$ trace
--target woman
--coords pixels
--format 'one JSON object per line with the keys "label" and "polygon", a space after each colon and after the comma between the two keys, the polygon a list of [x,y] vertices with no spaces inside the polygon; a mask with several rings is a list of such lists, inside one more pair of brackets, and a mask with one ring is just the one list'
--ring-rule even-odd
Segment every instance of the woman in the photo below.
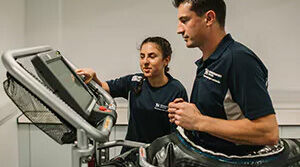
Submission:
{"label": "woman", "polygon": [[[149,37],[143,41],[139,48],[140,54],[140,66],[142,73],[133,74],[105,82],[101,82],[97,77],[95,72],[91,69],[86,68],[84,69],[78,69],[76,72],[80,75],[85,75],[87,84],[92,79],[106,90],[113,97],[122,97],[127,99],[130,98],[129,106],[130,108],[130,114],[127,133],[126,140],[148,143],[150,143],[157,138],[171,133],[175,129],[175,125],[169,122],[168,113],[168,103],[177,98],[182,98],[186,101],[188,101],[186,91],[182,84],[168,73],[168,64],[171,59],[172,50],[169,42],[165,39],[161,37]],[[129,149],[123,147],[121,153],[126,151]]]}

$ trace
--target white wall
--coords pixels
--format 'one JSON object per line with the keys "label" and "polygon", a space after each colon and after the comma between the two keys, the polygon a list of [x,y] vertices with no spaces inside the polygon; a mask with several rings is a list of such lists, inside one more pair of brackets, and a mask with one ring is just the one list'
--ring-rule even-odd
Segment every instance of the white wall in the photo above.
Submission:
{"label": "white wall", "polygon": [[26,0],[26,4],[25,25],[25,45],[28,47],[39,45],[49,45],[54,48],[59,49],[61,44],[61,40],[64,36],[61,32],[62,27],[61,23],[61,19],[62,15],[61,10],[62,0]]}
{"label": "white wall", "polygon": [[296,0],[250,0],[241,0],[237,1],[227,0],[228,9],[227,26],[227,30],[238,40],[252,48],[265,63],[269,70],[269,88],[273,90],[285,90],[289,91],[294,90],[300,90],[300,79],[299,75],[300,69],[300,57],[298,49],[300,45],[299,41],[300,35],[300,21],[299,17],[300,1]]}
{"label": "white wall", "polygon": [[[143,39],[149,36],[159,35],[167,38],[172,44],[174,52],[170,66],[172,75],[181,81],[190,93],[196,68],[193,62],[200,58],[201,54],[198,49],[187,49],[181,37],[176,34],[177,12],[169,0],[153,0],[149,1],[133,0],[113,0],[107,1],[93,0],[0,0],[0,53],[7,49],[48,44],[54,48],[59,50],[75,64],[80,67],[91,67],[95,69],[102,80],[106,80],[130,73],[139,72],[138,61],[138,52],[137,48]],[[265,63],[269,70],[269,88],[273,90],[293,91],[300,91],[300,79],[299,75],[300,67],[300,57],[298,52],[300,35],[300,22],[299,18],[300,0],[226,0],[228,8],[226,28],[234,37],[254,50]],[[14,167],[17,163],[17,149],[13,144],[17,145],[16,140],[16,130],[15,119],[10,119],[6,124],[0,124],[0,158],[1,166]],[[7,121],[12,112],[6,109],[12,109],[11,104],[4,93],[1,84],[0,95],[0,122],[3,118]],[[0,80],[3,81],[5,77],[5,71],[1,63],[0,70]]]}
{"label": "white wall", "polygon": [[[31,46],[45,44],[49,44],[55,48],[60,49],[64,56],[69,57],[73,63],[80,67],[93,67],[103,81],[131,73],[139,72],[138,59],[139,54],[137,48],[144,38],[151,36],[158,35],[166,37],[172,43],[174,50],[173,59],[171,63],[171,73],[183,82],[189,90],[193,80],[194,68],[193,62],[199,57],[199,52],[194,52],[198,56],[191,56],[193,51],[185,48],[181,38],[176,35],[176,10],[169,1],[154,0],[150,1],[130,0],[119,0],[109,1],[89,0],[85,1],[77,0],[65,0],[61,1],[41,0],[27,0],[27,18],[26,22],[31,24],[26,24],[26,45]],[[185,65],[176,65],[182,63],[183,61]]]}
{"label": "white wall", "polygon": [[[0,166],[7,167],[18,167],[18,148],[16,116],[17,110],[5,94],[3,88],[2,83],[4,80],[6,71],[0,62],[0,80],[1,84],[0,89]],[[4,51],[9,49],[16,48],[24,47],[24,36],[25,4],[25,0],[0,0],[0,55]]]}
{"label": "white wall", "polygon": [[[24,0],[9,0],[11,1],[4,0],[0,0],[0,54],[2,55],[3,52],[9,49],[16,48],[24,47],[24,25],[25,11],[24,13],[25,5]],[[8,99],[6,95],[4,95],[4,91],[2,85],[2,83],[6,77],[6,71],[2,64],[2,60],[1,62],[0,71],[0,79],[1,83],[0,94],[0,108],[7,105]],[[4,111],[0,111],[0,120],[5,117],[8,113]]]}
{"label": "white wall", "polygon": [[[55,48],[61,50],[64,55],[70,58],[73,63],[80,67],[91,67],[95,69],[102,80],[106,80],[131,73],[139,72],[138,61],[138,53],[137,48],[143,39],[149,36],[158,35],[166,37],[172,44],[174,51],[172,61],[170,65],[172,74],[181,81],[190,93],[195,72],[195,68],[194,61],[201,57],[201,53],[196,49],[187,49],[183,41],[180,36],[176,34],[177,14],[176,9],[172,6],[170,1],[153,0],[149,1],[131,0],[118,0],[110,1],[88,0],[84,1],[78,0],[27,0],[26,39],[26,45],[31,46],[36,45],[49,44]],[[299,16],[300,1],[292,0],[250,0],[244,0],[234,1],[226,0],[228,8],[226,30],[232,34],[237,40],[245,44],[255,51],[260,58],[264,61],[269,70],[269,80],[270,89],[281,90],[300,90],[300,78],[296,77],[300,67],[297,65],[300,61],[297,50],[299,44],[297,41],[300,37],[300,21],[297,17]]]}

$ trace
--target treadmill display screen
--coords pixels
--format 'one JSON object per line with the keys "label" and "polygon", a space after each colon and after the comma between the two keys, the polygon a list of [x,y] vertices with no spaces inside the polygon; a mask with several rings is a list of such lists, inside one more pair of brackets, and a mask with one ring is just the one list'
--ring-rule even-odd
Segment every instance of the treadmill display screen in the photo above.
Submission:
{"label": "treadmill display screen", "polygon": [[74,75],[66,66],[63,62],[64,61],[53,61],[47,65],[51,69],[55,75],[56,73],[57,78],[59,81],[59,82],[63,83],[66,89],[74,99],[74,100],[78,102],[79,106],[83,109],[86,109],[89,105],[91,100],[91,96],[87,91],[82,85],[78,78],[74,76]]}
{"label": "treadmill display screen", "polygon": [[56,51],[50,51],[52,52],[40,54],[36,56],[31,60],[39,76],[53,91],[57,95],[63,100],[72,108],[81,115],[87,118],[89,115],[88,109],[94,99],[91,93],[89,92],[87,87],[71,68],[60,54]]}

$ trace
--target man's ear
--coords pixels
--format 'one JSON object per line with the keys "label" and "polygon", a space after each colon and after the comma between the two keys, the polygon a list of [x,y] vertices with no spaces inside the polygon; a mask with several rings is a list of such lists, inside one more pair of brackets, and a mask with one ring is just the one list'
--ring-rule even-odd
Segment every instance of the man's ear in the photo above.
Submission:
{"label": "man's ear", "polygon": [[205,13],[206,20],[205,18],[206,24],[207,26],[211,26],[216,20],[216,13],[212,10],[210,10]]}

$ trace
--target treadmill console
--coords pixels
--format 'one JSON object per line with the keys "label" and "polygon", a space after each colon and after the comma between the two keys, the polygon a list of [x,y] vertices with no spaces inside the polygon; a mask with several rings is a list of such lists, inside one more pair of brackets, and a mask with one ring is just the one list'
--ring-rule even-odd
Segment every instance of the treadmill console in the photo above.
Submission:
{"label": "treadmill console", "polygon": [[116,118],[115,113],[110,111],[106,106],[101,106],[96,103],[97,99],[93,92],[75,72],[61,54],[57,51],[52,51],[38,54],[31,60],[34,67],[38,75],[43,82],[59,97],[75,111],[93,125],[95,126],[99,125],[101,121],[105,116],[110,115],[114,118]]}

